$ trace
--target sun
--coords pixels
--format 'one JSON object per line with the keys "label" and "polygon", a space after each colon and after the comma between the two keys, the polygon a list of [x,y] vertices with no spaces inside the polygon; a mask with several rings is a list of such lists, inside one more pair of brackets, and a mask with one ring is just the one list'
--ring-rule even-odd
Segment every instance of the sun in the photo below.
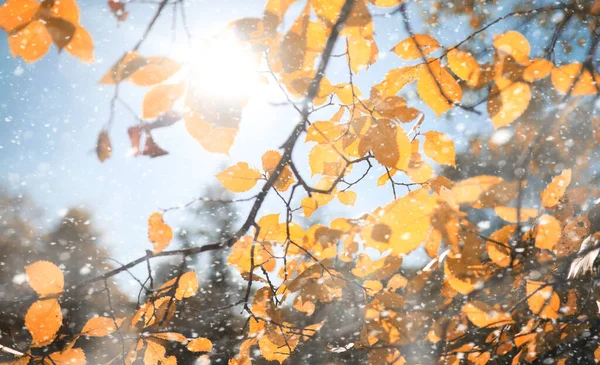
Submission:
{"label": "sun", "polygon": [[176,57],[184,59],[188,70],[186,74],[196,95],[207,95],[213,98],[236,99],[250,96],[259,86],[259,70],[260,56],[251,50],[250,46],[239,41],[232,32],[224,32],[215,37],[179,46]]}

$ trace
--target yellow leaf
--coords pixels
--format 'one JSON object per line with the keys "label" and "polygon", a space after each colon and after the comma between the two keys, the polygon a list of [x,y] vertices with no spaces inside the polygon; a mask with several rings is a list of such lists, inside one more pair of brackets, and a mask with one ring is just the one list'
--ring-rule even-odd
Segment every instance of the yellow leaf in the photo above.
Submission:
{"label": "yellow leaf", "polygon": [[366,280],[363,284],[362,286],[367,289],[368,289],[367,292],[371,295],[380,292],[383,288],[381,281],[377,280]]}
{"label": "yellow leaf", "polygon": [[348,53],[347,58],[354,73],[358,73],[364,67],[368,68],[371,65],[376,62],[379,51],[376,43],[372,36],[367,37],[363,36],[348,36]]}
{"label": "yellow leaf", "polygon": [[[504,220],[511,223],[517,223],[518,220],[517,215],[517,208],[515,207],[498,206],[493,209],[499,217]],[[525,222],[536,217],[537,217],[538,211],[536,208],[520,208],[520,222]]]}
{"label": "yellow leaf", "polygon": [[82,335],[93,337],[101,337],[106,336],[112,333],[123,323],[123,319],[116,318],[116,326],[115,323],[115,319],[107,317],[97,317],[89,319],[81,331]]}
{"label": "yellow leaf", "polygon": [[196,352],[208,352],[212,351],[213,347],[212,343],[209,339],[201,337],[193,340],[189,342],[187,346],[186,346],[189,351]]}
{"label": "yellow leaf", "polygon": [[147,60],[139,55],[137,52],[129,52],[123,56],[120,60],[115,63],[108,72],[106,72],[99,82],[102,84],[114,84],[119,83],[130,76],[139,69],[147,64]]}
{"label": "yellow leaf", "polygon": [[64,289],[64,276],[62,270],[52,263],[47,261],[38,261],[25,267],[28,283],[39,296],[43,297],[61,293]]}
{"label": "yellow leaf", "polygon": [[146,342],[146,349],[144,355],[143,361],[144,365],[153,365],[164,364],[164,361],[166,361],[165,352],[166,354],[166,349],[162,345],[155,341],[148,339]]}
{"label": "yellow leaf", "polygon": [[514,82],[500,89],[496,86],[491,90],[488,102],[487,109],[495,129],[508,125],[514,121],[524,113],[528,106],[531,98],[531,90],[528,84],[524,82]]}
{"label": "yellow leaf", "polygon": [[32,20],[40,5],[39,2],[32,0],[8,0],[0,6],[0,27],[8,33],[10,34],[16,28],[22,26]]}
{"label": "yellow leaf", "polygon": [[438,42],[433,38],[424,34],[415,34],[414,37],[407,38],[400,42],[391,50],[397,54],[397,55],[406,60],[415,60],[420,59],[435,51],[440,47]]}
{"label": "yellow leaf", "polygon": [[309,164],[313,175],[320,174],[331,176],[339,176],[345,166],[345,162],[340,152],[334,148],[334,144],[318,144],[313,147],[309,153]]}
{"label": "yellow leaf", "polygon": [[491,234],[486,242],[486,250],[491,260],[500,267],[506,267],[510,266],[511,260],[511,251],[510,244],[511,240],[514,236],[516,226],[512,225],[508,225],[501,228]]}
{"label": "yellow leaf", "polygon": [[55,352],[49,355],[49,357],[44,359],[44,365],[86,365],[86,358],[84,353],[82,349],[78,348],[69,349],[68,350]]}
{"label": "yellow leaf", "polygon": [[393,177],[397,171],[396,169],[392,168],[387,172],[383,173],[377,180],[377,186],[381,186],[386,184],[389,180],[390,182],[391,177]]}
{"label": "yellow leaf", "polygon": [[45,300],[40,300],[33,303],[28,310],[25,317],[25,325],[32,337],[31,347],[41,347],[52,343],[58,331],[62,324],[62,318],[63,320],[61,309],[57,299],[49,299]]}
{"label": "yellow leaf", "polygon": [[493,44],[499,54],[506,56],[510,56],[519,63],[523,64],[528,61],[530,52],[530,45],[526,38],[519,32],[510,30],[501,35],[494,37]]}
{"label": "yellow leaf", "polygon": [[454,47],[448,53],[448,64],[453,73],[461,79],[466,81],[469,86],[474,87],[478,85],[480,77],[481,70],[480,66],[473,56],[469,53],[460,51]]}
{"label": "yellow leaf", "polygon": [[258,170],[251,168],[246,162],[240,162],[218,174],[217,177],[223,186],[228,190],[234,192],[244,192],[249,190],[255,186],[257,182],[262,176]]}
{"label": "yellow leaf", "polygon": [[554,319],[558,318],[558,311],[560,308],[560,299],[556,292],[553,290],[552,286],[542,282],[528,280],[526,284],[526,293],[528,297],[527,301],[530,309],[533,313],[544,319]]}
{"label": "yellow leaf", "polygon": [[439,164],[446,164],[456,166],[455,159],[456,152],[455,151],[454,142],[446,135],[440,132],[432,131],[425,132],[425,141],[423,146],[425,154]]}
{"label": "yellow leaf", "polygon": [[58,17],[68,21],[74,24],[79,23],[79,9],[76,0],[55,0],[51,9],[52,16]]}
{"label": "yellow leaf", "polygon": [[[564,94],[571,92],[570,95],[576,96],[579,95],[594,95],[597,93],[596,84],[600,80],[600,76],[595,72],[593,77],[587,68],[582,71],[582,64],[578,63],[572,63],[561,67],[557,67],[552,70],[551,77],[552,83],[556,90]],[[573,86],[573,85],[577,79],[577,83]]]}
{"label": "yellow leaf", "polygon": [[301,204],[305,218],[309,218],[318,207],[318,203],[317,203],[316,199],[315,199],[311,197],[307,197],[303,199]]}
{"label": "yellow leaf", "polygon": [[386,8],[390,8],[398,6],[400,3],[404,1],[405,0],[368,0],[374,5],[380,7]]}
{"label": "yellow leaf", "polygon": [[387,167],[402,170],[407,170],[411,155],[411,150],[410,141],[404,130],[389,119],[372,119],[371,124],[363,138],[360,141],[358,148],[361,155],[365,155],[368,151],[372,151],[373,155],[378,162]]}
{"label": "yellow leaf", "polygon": [[343,191],[338,193],[337,197],[340,202],[341,203],[345,205],[354,206],[357,196],[356,192],[350,191]]}
{"label": "yellow leaf", "polygon": [[510,315],[510,314],[497,311],[485,303],[478,301],[470,301],[463,306],[462,310],[470,321],[476,326],[482,328],[489,328],[498,327],[514,323]]}
{"label": "yellow leaf", "polygon": [[420,66],[419,76],[417,86],[417,90],[420,97],[427,105],[435,111],[438,117],[445,112],[461,101],[462,97],[462,90],[460,86],[446,68],[441,65],[439,60],[434,60],[428,59],[426,64]]}
{"label": "yellow leaf", "polygon": [[543,249],[552,250],[556,244],[560,241],[561,237],[561,231],[562,231],[560,222],[554,217],[547,214],[545,214],[539,217],[535,232],[535,243],[537,247]]}
{"label": "yellow leaf", "polygon": [[572,174],[571,169],[564,169],[560,175],[554,177],[551,182],[541,193],[541,202],[543,207],[547,208],[551,208],[555,207],[560,200],[564,196],[565,192],[571,181]]}
{"label": "yellow leaf", "polygon": [[344,133],[346,128],[336,123],[329,121],[316,121],[311,124],[307,129],[306,136],[306,142],[313,141],[319,143],[324,143],[331,142],[336,140]]}
{"label": "yellow leaf", "polygon": [[72,38],[66,46],[65,48],[69,54],[75,57],[84,62],[94,62],[94,47],[93,40],[91,36],[86,29],[80,26],[76,26],[75,32]]}
{"label": "yellow leaf", "polygon": [[469,203],[469,204],[478,203],[482,194],[489,190],[494,186],[505,181],[501,177],[493,176],[481,175],[458,182],[451,189],[455,201],[458,205]]}
{"label": "yellow leaf", "polygon": [[553,68],[553,63],[545,59],[534,59],[531,64],[527,65],[523,72],[523,79],[526,81],[531,82],[545,78],[549,75]]}
{"label": "yellow leaf", "polygon": [[147,63],[134,72],[128,77],[126,79],[136,85],[141,86],[151,86],[157,84],[166,80],[180,70],[181,66],[180,64],[168,58],[160,57],[149,57],[145,59]]}
{"label": "yellow leaf", "polygon": [[407,67],[403,67],[390,70],[385,76],[381,83],[377,84],[372,88],[371,93],[376,95],[380,98],[394,96],[407,84],[416,81],[419,75],[420,67],[414,66]]}
{"label": "yellow leaf", "polygon": [[171,241],[173,237],[173,232],[170,226],[163,221],[163,214],[159,212],[155,212],[151,214],[148,220],[148,237],[154,248],[153,251],[155,254],[161,252],[168,246]]}
{"label": "yellow leaf", "polygon": [[183,82],[176,84],[163,84],[155,86],[146,93],[143,100],[142,109],[142,119],[152,119],[156,118],[163,113],[171,110],[175,101],[182,96],[185,89],[185,85]]}
{"label": "yellow leaf", "polygon": [[152,337],[153,337],[169,341],[174,341],[178,342],[183,343],[187,342],[187,338],[183,335],[179,333],[173,332],[164,332],[162,333],[152,333]]}
{"label": "yellow leaf", "polygon": [[425,161],[420,160],[418,161],[411,161],[406,172],[407,175],[412,182],[419,184],[427,182],[433,175],[434,173],[433,169],[430,164]]}
{"label": "yellow leaf", "polygon": [[177,284],[177,288],[175,294],[175,298],[179,300],[183,300],[184,298],[188,298],[196,294],[198,287],[198,281],[197,276],[195,271],[190,271],[181,275]]}
{"label": "yellow leaf", "polygon": [[234,142],[237,132],[237,128],[219,127],[214,127],[205,121],[195,112],[189,112],[184,116],[186,131],[201,144],[203,148],[210,152],[228,154],[230,149]]}
{"label": "yellow leaf", "polygon": [[272,251],[270,243],[256,243],[254,246],[254,255],[252,256],[252,251],[253,237],[248,236],[244,236],[234,244],[228,257],[227,262],[228,264],[237,266],[238,270],[242,273],[250,272],[252,268],[252,257],[254,261],[254,269],[255,269],[262,265],[265,270],[270,271],[274,270],[276,265],[276,260]]}
{"label": "yellow leaf", "polygon": [[386,206],[377,210],[372,215],[373,221],[361,231],[361,236],[365,242],[365,246],[374,248],[381,252],[392,249],[392,255],[406,254],[414,250],[426,240],[429,233],[431,222],[431,216],[436,205],[437,200],[435,196],[429,195],[426,189],[420,189],[412,192],[401,198],[395,200]]}
{"label": "yellow leaf", "polygon": [[[263,169],[267,175],[268,178],[270,178],[272,173],[280,162],[282,156],[279,152],[272,150],[263,153],[262,159]],[[277,180],[273,186],[278,190],[284,192],[295,182],[295,179],[289,165],[286,165],[281,172]]]}
{"label": "yellow leaf", "polygon": [[15,57],[21,57],[25,62],[29,63],[37,61],[47,53],[53,40],[45,25],[41,21],[35,20],[30,22],[27,26],[17,31],[10,34],[8,38],[11,54]]}

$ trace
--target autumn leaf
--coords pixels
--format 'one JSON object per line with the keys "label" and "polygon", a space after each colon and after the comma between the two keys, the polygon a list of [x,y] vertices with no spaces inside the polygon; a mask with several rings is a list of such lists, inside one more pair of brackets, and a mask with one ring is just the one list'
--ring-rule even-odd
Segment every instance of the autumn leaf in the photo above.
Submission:
{"label": "autumn leaf", "polygon": [[237,266],[240,272],[250,272],[252,268],[252,263],[254,263],[254,269],[261,266],[267,271],[271,271],[275,269],[276,261],[269,243],[257,243],[253,245],[253,238],[249,236],[245,236],[236,242],[233,246],[227,260],[228,264]]}
{"label": "autumn leaf", "polygon": [[353,206],[356,200],[357,195],[355,192],[346,190],[348,191],[343,191],[338,193],[337,197],[340,202],[345,205]]}
{"label": "autumn leaf", "polygon": [[309,218],[318,207],[318,203],[314,198],[310,197],[307,197],[303,199],[301,204],[305,218]]}
{"label": "autumn leaf", "polygon": [[544,214],[538,218],[538,223],[535,230],[535,243],[537,247],[542,249],[553,250],[554,246],[560,241],[562,228],[560,223],[557,219],[550,215]]}
{"label": "autumn leaf", "polygon": [[157,118],[159,115],[172,109],[175,100],[181,97],[185,89],[185,83],[179,83],[177,84],[162,84],[154,87],[145,94],[142,107],[142,118],[149,119]]}
{"label": "autumn leaf", "polygon": [[440,47],[438,42],[433,38],[424,34],[416,34],[412,37],[410,37],[400,42],[391,50],[397,54],[397,55],[406,60],[414,60],[422,58],[435,51]]}
{"label": "autumn leaf", "polygon": [[446,135],[440,132],[429,131],[425,133],[425,141],[423,146],[425,154],[436,162],[442,164],[446,164],[456,166],[455,159],[455,153],[454,142]]}
{"label": "autumn leaf", "polygon": [[514,82],[508,86],[501,88],[495,87],[491,90],[487,108],[489,114],[496,129],[510,124],[522,115],[528,107],[531,97],[531,88],[527,83],[521,82]]}
{"label": "autumn leaf", "polygon": [[201,337],[192,340],[186,346],[189,351],[196,352],[211,352],[213,348],[212,342],[209,339]]}
{"label": "autumn leaf", "polygon": [[170,226],[166,224],[163,220],[163,213],[155,212],[151,214],[148,220],[148,237],[154,248],[153,252],[156,254],[161,252],[168,246],[171,241],[173,237],[173,232]]}
{"label": "autumn leaf", "polygon": [[558,311],[560,308],[560,299],[558,295],[549,284],[543,282],[528,280],[526,284],[526,293],[528,297],[527,302],[531,311],[540,318],[549,319],[554,319],[558,318]]}
{"label": "autumn leaf", "polygon": [[35,20],[30,22],[24,27],[15,32],[13,32],[8,36],[8,40],[11,53],[14,57],[21,57],[24,61],[29,63],[37,61],[45,55],[48,51],[52,42],[52,38],[45,26],[41,21]]}
{"label": "autumn leaf", "polygon": [[181,66],[180,64],[168,58],[160,57],[147,57],[142,65],[128,77],[126,79],[136,85],[141,86],[151,86],[157,84],[166,80],[180,70]]}
{"label": "autumn leaf", "polygon": [[553,68],[553,63],[545,59],[534,59],[530,64],[526,66],[523,72],[523,80],[530,82],[536,81],[544,78],[548,76],[551,72]]}
{"label": "autumn leaf", "polygon": [[45,346],[53,342],[60,327],[61,327],[63,318],[60,306],[57,299],[47,299],[34,302],[29,308],[25,316],[25,326],[30,333],[31,333],[32,339],[31,347],[40,347]]}
{"label": "autumn leaf", "polygon": [[191,297],[197,293],[198,289],[198,281],[197,276],[195,271],[189,271],[180,276],[177,284],[177,288],[175,292],[175,298],[179,300],[183,300],[183,299]]}
{"label": "autumn leaf", "polygon": [[85,325],[81,331],[82,335],[93,337],[101,337],[106,336],[112,333],[122,324],[123,320],[121,317],[116,319],[107,317],[95,317],[88,320]]}
{"label": "autumn leaf", "polygon": [[52,263],[47,261],[38,261],[25,267],[28,283],[36,292],[41,297],[45,297],[62,293],[64,289],[64,276],[62,270]]}
{"label": "autumn leaf", "polygon": [[[276,168],[280,161],[282,157],[280,153],[276,151],[271,150],[264,153],[262,157],[263,170],[266,172],[268,178],[271,178],[272,173]],[[292,184],[295,183],[295,179],[289,165],[286,165],[281,172],[274,184],[274,187],[280,191],[283,192],[287,191]]]}
{"label": "autumn leaf", "polygon": [[511,262],[512,240],[515,236],[514,233],[517,226],[509,225],[501,228],[489,235],[488,239],[486,241],[486,250],[491,260],[500,267],[509,267]]}
{"label": "autumn leaf", "polygon": [[538,210],[535,208],[522,208],[519,210],[515,207],[498,206],[493,209],[499,217],[504,220],[510,223],[518,223],[516,221],[525,222],[538,216]]}
{"label": "autumn leaf", "polygon": [[33,0],[8,0],[0,6],[0,27],[8,33],[12,32],[17,28],[30,22],[38,10],[40,3]]}
{"label": "autumn leaf", "polygon": [[86,365],[86,358],[84,353],[82,349],[78,348],[74,348],[63,351],[54,352],[44,359],[44,365]]}
{"label": "autumn leaf", "polygon": [[551,208],[555,207],[564,194],[571,181],[571,175],[572,177],[571,169],[564,169],[560,175],[555,176],[545,189],[540,193],[542,206],[546,208]]}
{"label": "autumn leaf", "polygon": [[233,192],[244,192],[249,190],[254,187],[259,179],[261,179],[262,175],[258,170],[251,168],[246,162],[238,162],[237,164],[228,168],[217,175],[217,178],[226,189]]}
{"label": "autumn leaf", "polygon": [[509,314],[494,309],[485,303],[478,301],[470,301],[463,306],[462,311],[475,326],[482,328],[488,328],[499,327],[514,323],[514,322]]}
{"label": "autumn leaf", "polygon": [[519,32],[511,30],[500,35],[494,37],[493,44],[499,54],[506,56],[510,56],[518,62],[522,64],[526,63],[528,61],[530,52],[530,45],[526,38]]}
{"label": "autumn leaf", "polygon": [[427,105],[435,111],[438,117],[442,114],[450,109],[456,104],[460,102],[462,98],[462,90],[460,86],[448,71],[441,64],[439,60],[432,60],[428,59],[426,65],[421,65],[418,78],[417,89],[420,97]]}
{"label": "autumn leaf", "polygon": [[448,64],[453,73],[464,81],[466,81],[469,86],[474,87],[478,85],[480,79],[481,67],[471,53],[463,52],[453,47],[448,53]]}
{"label": "autumn leaf", "polygon": [[564,94],[569,93],[574,96],[581,95],[593,95],[597,94],[596,84],[600,81],[600,76],[595,71],[593,77],[589,70],[583,68],[582,64],[578,63],[569,64],[554,68],[551,73],[551,80],[555,89]]}
{"label": "autumn leaf", "polygon": [[96,152],[99,160],[102,162],[111,157],[112,151],[112,147],[110,139],[106,130],[102,130],[98,136],[98,139],[96,147]]}

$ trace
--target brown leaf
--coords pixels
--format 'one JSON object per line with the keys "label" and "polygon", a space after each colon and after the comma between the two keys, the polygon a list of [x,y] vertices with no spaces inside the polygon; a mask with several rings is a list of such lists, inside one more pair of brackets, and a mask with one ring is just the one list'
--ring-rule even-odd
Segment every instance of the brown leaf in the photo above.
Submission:
{"label": "brown leaf", "polygon": [[112,147],[110,139],[108,134],[106,130],[102,130],[99,135],[96,148],[96,152],[99,160],[102,162],[111,157],[112,151]]}
{"label": "brown leaf", "polygon": [[168,152],[164,150],[154,142],[152,135],[150,133],[146,133],[146,137],[145,144],[143,151],[140,153],[143,155],[148,156],[152,158],[163,156],[168,154]]}

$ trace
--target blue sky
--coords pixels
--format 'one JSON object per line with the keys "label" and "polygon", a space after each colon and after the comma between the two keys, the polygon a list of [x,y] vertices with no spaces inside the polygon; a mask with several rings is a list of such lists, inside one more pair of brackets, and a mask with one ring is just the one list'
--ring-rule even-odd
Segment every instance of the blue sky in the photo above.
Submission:
{"label": "blue sky", "polygon": [[[102,87],[96,82],[121,55],[135,44],[154,11],[152,6],[145,4],[129,5],[129,19],[118,27],[104,0],[80,0],[81,22],[94,37],[96,64],[83,64],[66,53],[59,55],[54,48],[40,61],[30,65],[10,56],[5,34],[0,37],[0,182],[13,193],[26,192],[43,208],[52,222],[56,221],[65,208],[78,206],[91,210],[94,215],[94,224],[104,232],[102,242],[121,263],[142,256],[145,249],[151,248],[146,235],[147,218],[151,212],[189,201],[200,194],[203,187],[218,182],[214,176],[221,168],[243,160],[258,167],[263,151],[277,148],[298,120],[291,107],[273,107],[264,101],[283,101],[276,88],[263,88],[245,109],[239,133],[230,157],[207,153],[186,131],[182,124],[156,132],[156,140],[171,154],[156,159],[133,158],[126,155],[129,145],[125,129],[136,122],[127,110],[120,107],[110,134],[114,150],[112,158],[101,164],[93,152],[98,132],[107,120],[112,87]],[[196,36],[205,36],[218,31],[230,21],[241,17],[261,16],[264,1],[215,1],[192,2],[187,12],[192,31]],[[368,86],[380,81],[387,70],[405,64],[387,50],[406,37],[400,18],[396,16],[392,18],[378,18],[375,24],[377,42],[381,52],[380,61],[367,71],[359,74],[355,79],[365,96],[370,92]],[[459,148],[464,147],[468,135],[480,130],[491,131],[491,124],[486,114],[482,116],[455,111],[451,119],[436,119],[433,113],[417,99],[413,105],[426,112],[425,130],[432,129],[444,131],[454,136]],[[383,171],[376,170],[373,175],[356,189],[359,199],[352,209],[332,201],[323,217],[361,215],[392,199],[390,186],[375,188],[375,180]],[[171,17],[169,9],[159,22],[141,51],[144,56],[164,55],[169,51],[171,42]],[[468,34],[468,22],[464,24],[460,20],[446,25],[438,40],[448,47]],[[126,84],[120,94],[139,112],[144,89]],[[335,81],[347,81],[346,64],[333,62],[327,75]],[[279,211],[283,206],[271,197],[259,215]],[[174,227],[180,225],[183,214],[176,212],[168,216],[167,221]],[[295,156],[301,165],[306,163],[306,146],[298,149]],[[422,21],[416,16],[412,21],[418,32]],[[180,28],[176,38],[183,43],[185,35]],[[505,22],[496,28],[499,32],[509,26]],[[414,89],[409,88],[407,96],[414,96]],[[240,206],[240,214],[244,214],[245,204]],[[306,167],[302,172],[310,176]]]}

